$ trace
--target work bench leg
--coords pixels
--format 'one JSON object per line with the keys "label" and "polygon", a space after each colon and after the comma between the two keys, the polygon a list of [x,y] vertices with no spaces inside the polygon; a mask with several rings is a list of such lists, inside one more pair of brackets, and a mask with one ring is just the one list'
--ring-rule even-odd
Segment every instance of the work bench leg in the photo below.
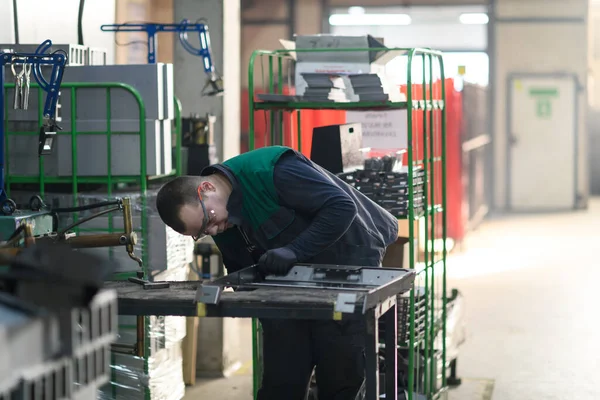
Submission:
{"label": "work bench leg", "polygon": [[397,329],[397,307],[395,304],[383,315],[385,327],[385,386],[386,400],[397,400],[398,394],[398,378],[397,369],[398,359],[397,340],[398,336]]}
{"label": "work bench leg", "polygon": [[378,318],[374,310],[370,310],[365,314],[366,322],[365,350],[366,384],[366,400],[375,400],[379,399],[379,382],[378,337]]}

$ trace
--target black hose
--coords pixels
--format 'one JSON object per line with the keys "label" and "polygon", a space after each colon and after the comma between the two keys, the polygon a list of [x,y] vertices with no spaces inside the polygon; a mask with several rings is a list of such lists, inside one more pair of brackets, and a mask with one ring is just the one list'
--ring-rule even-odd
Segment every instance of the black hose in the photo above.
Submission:
{"label": "black hose", "polygon": [[75,222],[63,229],[58,233],[59,238],[60,237],[67,233],[70,230],[97,217],[107,214],[111,212],[118,211],[120,210],[120,207],[113,207],[115,208],[106,209],[94,214],[79,220]]}
{"label": "black hose", "polygon": [[49,210],[55,213],[69,213],[73,212],[90,210],[107,206],[121,205],[121,200],[114,200],[112,201],[106,201],[82,206],[65,208],[54,208]]}
{"label": "black hose", "polygon": [[18,19],[17,0],[13,0],[13,18],[14,32],[14,36],[15,44],[19,45],[19,36]]}
{"label": "black hose", "polygon": [[78,21],[78,44],[80,45],[84,45],[83,32],[82,22],[83,16],[84,6],[85,0],[80,0],[79,4]]}

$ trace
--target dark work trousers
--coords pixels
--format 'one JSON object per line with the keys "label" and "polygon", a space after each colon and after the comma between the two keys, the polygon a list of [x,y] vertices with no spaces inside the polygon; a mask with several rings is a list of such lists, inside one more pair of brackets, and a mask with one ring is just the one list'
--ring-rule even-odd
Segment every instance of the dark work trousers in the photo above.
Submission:
{"label": "dark work trousers", "polygon": [[260,321],[263,329],[263,376],[262,385],[258,393],[258,400],[304,400],[306,395],[313,369],[316,367],[316,376],[318,400],[354,400],[364,378],[365,322],[358,320],[345,321],[264,319]]}

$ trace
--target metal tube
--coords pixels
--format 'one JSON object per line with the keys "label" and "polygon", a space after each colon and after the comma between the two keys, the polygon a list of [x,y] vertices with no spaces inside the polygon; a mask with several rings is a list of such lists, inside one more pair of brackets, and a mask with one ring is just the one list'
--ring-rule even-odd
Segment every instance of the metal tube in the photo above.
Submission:
{"label": "metal tube", "polygon": [[[78,171],[77,136],[76,128],[77,124],[76,120],[77,112],[77,98],[76,94],[77,88],[71,86],[70,91],[71,111],[70,109],[71,125],[71,165],[72,175],[71,177],[73,201],[74,206],[79,206],[78,191]],[[73,217],[75,222],[77,222],[79,214],[75,213]],[[107,150],[110,151],[110,146]],[[72,227],[78,226],[76,224]]]}
{"label": "metal tube", "polygon": [[182,106],[181,101],[176,97],[174,97],[175,105],[175,123],[176,145],[176,176],[181,176],[183,172],[182,159],[182,122],[181,118]]}
{"label": "metal tube", "polygon": [[301,110],[296,110],[297,133],[297,142],[298,140],[297,146],[297,150],[298,152],[302,152],[302,140],[301,121]]}
{"label": "metal tube", "polygon": [[259,335],[259,323],[258,319],[254,318],[252,320],[252,343],[253,365],[253,398],[256,399],[257,397],[258,391],[261,385],[261,373],[258,369],[261,365],[261,359],[260,354],[262,350],[259,344],[260,340]]}
{"label": "metal tube", "polygon": [[69,244],[73,248],[89,248],[106,247],[127,245],[127,243],[131,242],[131,238],[122,233],[107,233],[109,234],[87,235],[76,236],[66,239],[65,243]]}
{"label": "metal tube", "polygon": [[131,355],[135,355],[135,347],[134,345],[130,345],[113,343],[112,345],[111,343],[111,352],[121,354]]}
{"label": "metal tube", "polygon": [[397,391],[398,385],[398,375],[397,371],[398,365],[398,353],[397,346],[398,342],[397,307],[397,302],[395,301],[393,306],[384,314],[385,332],[385,386],[386,400],[398,400],[398,395]]}
{"label": "metal tube", "polygon": [[365,356],[366,366],[365,370],[366,392],[365,400],[375,400],[379,399],[379,369],[378,350],[379,346],[378,329],[378,317],[373,309],[367,311],[365,318],[366,325],[365,340]]}
{"label": "metal tube", "polygon": [[[107,195],[108,199],[112,198],[113,187],[112,166],[112,129],[111,124],[112,114],[111,105],[112,101],[111,94],[111,88],[106,88],[106,124],[107,162]],[[108,217],[108,233],[113,233],[113,224],[114,226],[113,214],[111,213]],[[109,246],[109,258],[113,260],[114,253],[114,249]],[[117,200],[118,205],[121,206],[123,202]]]}
{"label": "metal tube", "polygon": [[[137,238],[133,230],[133,220],[131,208],[131,202],[129,198],[125,198],[122,200],[123,208],[124,230],[125,235],[129,238],[130,237]],[[126,250],[130,258],[137,262],[142,269],[144,264],[139,257],[135,256],[134,251],[135,251],[134,246],[137,243],[134,241],[129,241],[126,245]]]}
{"label": "metal tube", "polygon": [[144,357],[145,353],[145,316],[137,316],[136,321],[136,337],[135,352],[136,356],[140,357]]}
{"label": "metal tube", "polygon": [[[39,175],[40,195],[44,197],[45,191],[45,157],[39,157]],[[43,107],[40,105],[44,104],[43,95],[44,91],[40,88],[38,88],[38,103],[40,106],[38,110],[38,126],[41,126],[43,121]]]}
{"label": "metal tube", "polygon": [[[133,230],[132,226],[132,222],[131,203],[129,198],[123,198],[122,201],[123,210],[124,228],[124,233],[129,236]],[[132,244],[127,246],[127,251],[130,252],[134,251]]]}
{"label": "metal tube", "polygon": [[[441,112],[441,136],[442,148],[441,152],[442,186],[442,208],[443,212],[442,217],[442,266],[442,312],[442,339],[442,364],[445,368],[446,363],[446,342],[447,296],[447,289],[446,282],[447,276],[446,272],[447,246],[446,242],[447,236],[447,193],[446,186],[447,182],[446,159],[447,144],[446,137],[446,115],[447,117],[446,102],[445,75],[442,55],[438,57],[440,67],[441,83],[441,95],[444,102],[444,106]],[[445,369],[442,375],[442,388],[447,386]]]}
{"label": "metal tube", "polygon": [[[413,49],[408,53],[407,68],[407,126],[407,137],[408,159],[407,165],[411,168],[413,164],[413,119],[412,72],[412,61],[416,51]],[[408,379],[407,378],[408,400],[413,400],[415,378],[414,373],[415,343],[415,290],[414,287],[410,292],[410,314],[409,319],[410,323],[409,342]],[[409,249],[409,265],[414,266],[415,257],[414,250],[414,223],[415,217],[413,208],[409,206],[408,215],[410,244]],[[414,198],[413,178],[412,173],[408,173],[409,199],[409,204],[413,204]]]}
{"label": "metal tube", "polygon": [[[425,208],[424,213],[425,246],[424,255],[425,268],[424,273],[424,293],[426,299],[429,292],[430,278],[429,273],[430,253],[427,239],[430,228],[429,209],[430,211],[429,203],[435,203],[432,199],[431,194],[427,189],[427,182],[431,179],[429,173],[432,168],[430,153],[433,145],[428,136],[428,116],[426,75],[426,59],[424,53],[421,57],[422,63],[423,84],[422,85],[422,98],[425,105],[423,108],[423,127],[422,131],[423,149],[423,165],[424,173],[423,180],[424,192],[423,190]],[[429,335],[429,325],[434,325],[425,317],[424,324],[425,335],[424,338],[424,344],[423,387],[426,393],[431,378],[428,367],[431,355],[430,348],[431,339]],[[425,312],[427,315],[429,305],[426,301],[425,306]],[[411,191],[415,190],[411,187]],[[433,276],[430,280],[433,281]]]}
{"label": "metal tube", "polygon": [[[275,145],[275,112],[271,110],[270,114],[269,133],[269,138],[270,142],[269,142],[268,146],[272,146]],[[273,62],[273,55],[269,55],[269,63],[268,61],[269,67],[269,93],[274,93],[274,85]],[[266,109],[264,112],[268,112]]]}

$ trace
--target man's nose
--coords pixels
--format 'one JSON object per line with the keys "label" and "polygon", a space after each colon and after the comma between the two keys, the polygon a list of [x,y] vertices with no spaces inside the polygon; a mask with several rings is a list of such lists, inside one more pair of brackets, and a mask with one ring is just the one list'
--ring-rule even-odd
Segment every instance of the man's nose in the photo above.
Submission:
{"label": "man's nose", "polygon": [[206,232],[210,235],[213,236],[217,234],[218,232],[218,226],[214,225],[216,226],[212,226],[208,228],[207,228]]}

